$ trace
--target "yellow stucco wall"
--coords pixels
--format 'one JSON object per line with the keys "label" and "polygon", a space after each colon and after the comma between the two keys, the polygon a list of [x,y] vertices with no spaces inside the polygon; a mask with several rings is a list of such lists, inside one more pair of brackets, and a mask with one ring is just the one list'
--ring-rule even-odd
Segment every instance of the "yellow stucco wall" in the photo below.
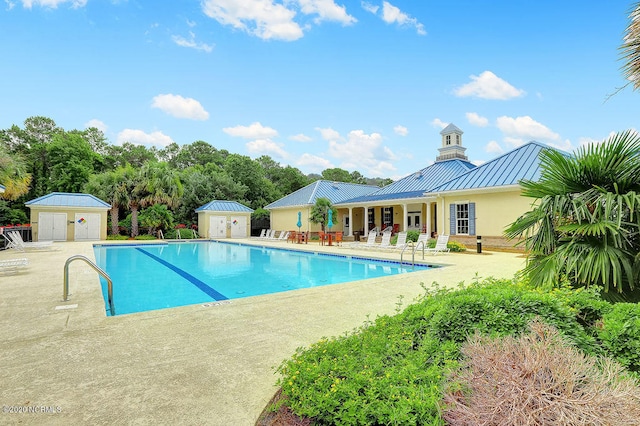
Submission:
{"label": "yellow stucco wall", "polygon": [[60,207],[34,207],[36,206],[30,208],[30,219],[32,231],[32,237],[33,241],[38,241],[39,215],[41,212],[50,213],[65,213],[67,216],[67,236],[66,241],[74,241],[75,233],[75,217],[76,213],[87,213],[100,214],[100,240],[106,240],[107,236],[107,216],[108,208],[90,208],[84,207],[80,208]]}
{"label": "yellow stucco wall", "polygon": [[456,194],[448,195],[443,198],[438,199],[438,228],[441,234],[450,234],[450,215],[449,204],[454,203],[458,204],[462,203],[475,202],[476,214],[476,235],[502,237],[505,228],[523,214],[531,209],[531,205],[532,199],[521,196],[521,190],[516,190],[507,192],[488,192],[482,193]]}
{"label": "yellow stucco wall", "polygon": [[[298,230],[297,224],[298,220],[298,212],[302,212],[301,219],[302,226],[301,226],[299,231],[306,232],[318,232],[322,230],[321,225],[310,222],[309,217],[311,211],[311,207],[281,209],[275,209],[270,211],[270,218],[271,228],[280,231],[287,231]],[[338,209],[338,215],[332,219],[334,225],[330,231],[337,232],[343,231],[344,216],[348,214],[348,209]]]}

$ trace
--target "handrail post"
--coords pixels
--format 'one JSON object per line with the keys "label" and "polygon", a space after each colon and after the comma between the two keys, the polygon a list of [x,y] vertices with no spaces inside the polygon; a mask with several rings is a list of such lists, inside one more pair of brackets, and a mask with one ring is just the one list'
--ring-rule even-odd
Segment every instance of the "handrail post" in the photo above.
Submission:
{"label": "handrail post", "polygon": [[74,255],[67,259],[65,263],[64,269],[63,292],[63,300],[67,302],[69,293],[68,290],[69,286],[68,281],[68,275],[69,265],[72,261],[77,260],[82,260],[90,266],[100,275],[107,280],[108,290],[108,302],[111,315],[115,317],[115,309],[113,299],[113,284],[111,279],[107,273],[86,257],[81,255]]}

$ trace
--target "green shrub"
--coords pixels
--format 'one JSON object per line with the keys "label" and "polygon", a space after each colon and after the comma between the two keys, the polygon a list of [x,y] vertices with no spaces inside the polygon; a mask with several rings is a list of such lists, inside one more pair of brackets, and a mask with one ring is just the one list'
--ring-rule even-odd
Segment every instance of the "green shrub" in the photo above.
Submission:
{"label": "green shrub", "polygon": [[463,252],[467,250],[466,246],[465,245],[455,241],[450,241],[447,243],[447,247],[453,252]]}
{"label": "green shrub", "polygon": [[292,358],[279,366],[281,378],[278,382],[287,398],[286,404],[298,415],[312,418],[318,424],[444,424],[439,409],[439,402],[442,396],[445,372],[458,364],[461,344],[471,335],[477,332],[493,336],[518,335],[525,331],[529,322],[536,318],[557,328],[576,346],[588,353],[597,354],[603,352],[590,330],[586,330],[581,323],[591,323],[593,312],[605,309],[599,306],[596,293],[578,292],[565,288],[548,292],[530,289],[507,280],[485,280],[485,282],[456,291],[439,289],[428,292],[422,300],[394,316],[383,316],[344,336],[323,340],[306,349],[298,349]]}
{"label": "green shrub", "polygon": [[127,240],[129,237],[126,235],[111,235],[111,234],[107,236],[107,240]]}
{"label": "green shrub", "polygon": [[187,228],[182,228],[178,231],[180,231],[180,235],[178,238],[178,233],[176,229],[172,229],[168,230],[164,233],[164,238],[167,239],[194,239],[196,238],[192,230]]}
{"label": "green shrub", "polygon": [[602,343],[608,353],[612,354],[619,362],[633,372],[640,373],[640,304],[619,303],[614,305],[602,318],[602,327],[598,329],[598,336],[602,341]]}
{"label": "green shrub", "polygon": [[153,235],[145,234],[142,234],[138,235],[133,239],[138,240],[154,240],[157,238]]}
{"label": "green shrub", "polygon": [[407,231],[407,242],[411,241],[413,242],[417,242],[418,239],[420,234],[420,231],[416,230],[411,230]]}

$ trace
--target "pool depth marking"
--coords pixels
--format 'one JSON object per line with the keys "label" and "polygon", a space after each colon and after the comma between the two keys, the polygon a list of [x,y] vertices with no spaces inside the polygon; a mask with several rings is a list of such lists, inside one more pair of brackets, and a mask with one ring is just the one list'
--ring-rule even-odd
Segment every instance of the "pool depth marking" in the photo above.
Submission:
{"label": "pool depth marking", "polygon": [[217,301],[224,300],[228,300],[228,298],[209,286],[205,283],[182,269],[178,268],[155,255],[141,248],[137,247],[136,250],[137,250],[153,259],[168,268],[172,270],[181,276],[186,279],[197,287],[202,291]]}

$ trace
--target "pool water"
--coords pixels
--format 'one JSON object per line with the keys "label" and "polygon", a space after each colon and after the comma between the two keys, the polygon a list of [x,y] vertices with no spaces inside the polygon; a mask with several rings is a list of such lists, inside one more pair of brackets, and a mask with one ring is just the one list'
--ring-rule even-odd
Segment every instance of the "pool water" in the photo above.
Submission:
{"label": "pool water", "polygon": [[[216,242],[192,242],[184,243],[133,245],[95,245],[94,250],[98,266],[105,270],[112,280],[116,315],[247,297],[373,278],[377,278],[421,270],[430,266],[408,266],[397,263],[345,256],[302,252],[283,249],[274,249],[234,243]],[[106,308],[108,308],[106,280],[100,279]]]}

